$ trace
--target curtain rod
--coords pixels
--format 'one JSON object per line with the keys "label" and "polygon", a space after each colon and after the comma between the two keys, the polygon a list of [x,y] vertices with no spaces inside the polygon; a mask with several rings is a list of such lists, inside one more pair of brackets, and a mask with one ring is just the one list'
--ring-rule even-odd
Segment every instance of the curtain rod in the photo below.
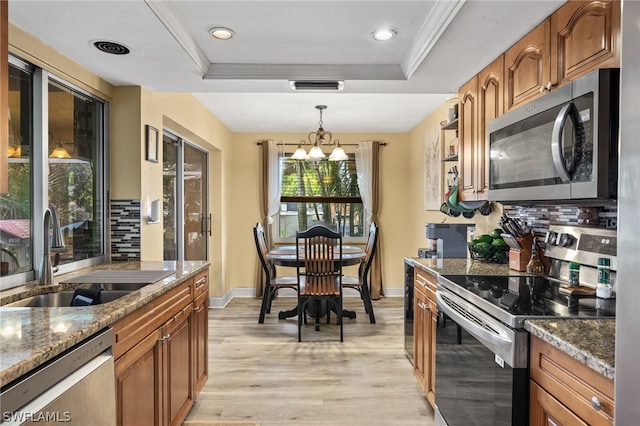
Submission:
{"label": "curtain rod", "polygon": [[[278,145],[291,146],[297,146],[300,144],[298,143],[278,143]],[[357,146],[360,144],[356,143],[340,143],[341,146]],[[380,142],[379,145],[381,146],[385,146],[388,144],[385,142]],[[256,145],[262,145],[264,141],[258,141],[257,140]]]}

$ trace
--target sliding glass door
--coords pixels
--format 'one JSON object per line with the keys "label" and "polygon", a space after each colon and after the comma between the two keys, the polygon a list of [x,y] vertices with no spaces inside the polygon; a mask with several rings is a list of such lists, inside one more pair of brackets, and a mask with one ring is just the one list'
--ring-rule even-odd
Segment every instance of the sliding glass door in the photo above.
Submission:
{"label": "sliding glass door", "polygon": [[208,260],[208,238],[210,234],[210,217],[208,205],[208,157],[207,152],[166,131],[163,136],[163,159],[164,249],[164,260]]}

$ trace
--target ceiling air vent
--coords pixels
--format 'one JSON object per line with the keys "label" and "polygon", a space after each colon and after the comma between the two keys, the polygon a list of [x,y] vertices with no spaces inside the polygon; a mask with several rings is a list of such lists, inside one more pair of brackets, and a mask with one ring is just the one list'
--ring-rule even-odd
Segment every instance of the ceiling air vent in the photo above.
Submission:
{"label": "ceiling air vent", "polygon": [[344,87],[344,81],[340,80],[333,80],[329,81],[325,80],[290,80],[289,83],[291,90],[298,91],[304,90],[311,91],[342,91]]}
{"label": "ceiling air vent", "polygon": [[94,41],[93,45],[99,50],[106,53],[117,55],[125,55],[130,53],[130,49],[124,45],[114,42],[102,40]]}

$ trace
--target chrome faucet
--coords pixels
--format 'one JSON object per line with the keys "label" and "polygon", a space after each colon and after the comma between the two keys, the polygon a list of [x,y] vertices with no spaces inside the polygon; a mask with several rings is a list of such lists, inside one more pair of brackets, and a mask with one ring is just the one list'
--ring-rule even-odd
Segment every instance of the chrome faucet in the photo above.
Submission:
{"label": "chrome faucet", "polygon": [[[48,285],[53,283],[53,277],[54,271],[50,255],[50,249],[53,248],[57,249],[65,247],[64,239],[56,211],[51,207],[46,209],[44,216],[44,246],[40,269],[40,277],[39,281],[40,285]],[[49,228],[52,227],[52,235],[50,241],[49,234]]]}

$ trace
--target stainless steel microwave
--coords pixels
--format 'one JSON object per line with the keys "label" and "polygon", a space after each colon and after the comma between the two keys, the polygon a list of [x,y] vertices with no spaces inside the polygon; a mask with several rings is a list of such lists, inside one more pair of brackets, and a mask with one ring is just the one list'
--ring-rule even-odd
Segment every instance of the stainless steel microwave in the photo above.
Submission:
{"label": "stainless steel microwave", "polygon": [[599,69],[507,113],[488,123],[489,157],[489,199],[495,201],[608,200],[617,198],[619,95],[619,69]]}

